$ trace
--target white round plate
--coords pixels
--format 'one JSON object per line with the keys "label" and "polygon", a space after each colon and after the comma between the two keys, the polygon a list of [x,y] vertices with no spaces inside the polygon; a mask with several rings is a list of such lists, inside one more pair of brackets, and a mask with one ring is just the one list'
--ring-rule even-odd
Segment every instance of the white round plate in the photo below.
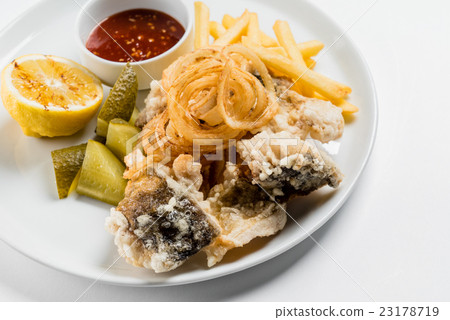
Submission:
{"label": "white round plate", "polygon": [[[308,1],[292,0],[275,1],[267,0],[230,0],[224,1],[204,0],[211,8],[212,19],[220,21],[223,14],[228,13],[238,17],[246,7],[259,14],[261,26],[268,34],[276,18],[289,21],[297,39],[301,41],[317,39],[326,43],[326,52],[319,60],[316,70],[353,87],[354,92],[350,101],[362,109],[347,125],[344,136],[341,140],[325,146],[345,174],[345,180],[337,191],[325,189],[295,201],[289,207],[290,213],[303,228],[290,221],[282,232],[271,238],[256,240],[244,248],[232,250],[220,264],[211,269],[207,268],[202,253],[174,272],[159,274],[127,265],[118,255],[111,235],[104,230],[104,221],[109,212],[109,206],[87,198],[75,195],[63,200],[58,200],[50,151],[81,143],[94,136],[94,123],[74,137],[53,139],[37,139],[24,136],[16,122],[11,118],[4,108],[0,108],[0,219],[0,238],[19,251],[31,258],[54,268],[87,278],[96,279],[101,275],[100,281],[117,284],[135,286],[154,286],[175,285],[201,281],[226,275],[251,267],[275,257],[299,243],[329,220],[343,204],[353,189],[369,157],[376,134],[377,114],[376,96],[372,79],[366,63],[350,39],[345,35],[328,50],[344,31]],[[26,12],[0,33],[0,67],[4,66],[18,56],[31,53],[51,54],[78,60],[74,32],[75,19],[84,0],[43,0]]]}

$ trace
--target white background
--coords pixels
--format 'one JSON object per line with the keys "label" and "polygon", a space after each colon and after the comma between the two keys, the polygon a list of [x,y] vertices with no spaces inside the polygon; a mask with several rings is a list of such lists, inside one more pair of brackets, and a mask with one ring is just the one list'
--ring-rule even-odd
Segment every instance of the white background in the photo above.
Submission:
{"label": "white background", "polygon": [[[353,195],[336,216],[315,234],[315,238],[322,244],[376,301],[450,301],[450,171],[448,167],[450,152],[450,104],[449,100],[450,86],[450,2],[443,0],[379,0],[349,31],[366,58],[373,73],[379,97],[380,117],[378,136],[373,155]],[[171,288],[128,288],[97,284],[83,297],[87,301],[368,301],[368,296],[326,254],[311,241],[307,241],[273,260],[241,273],[208,282]],[[0,301],[73,301],[89,286],[90,281],[55,271],[32,261],[0,242]],[[316,4],[331,16],[346,30],[371,4],[374,0],[314,0]],[[17,15],[36,1],[30,0],[1,1],[0,27],[4,27]]]}

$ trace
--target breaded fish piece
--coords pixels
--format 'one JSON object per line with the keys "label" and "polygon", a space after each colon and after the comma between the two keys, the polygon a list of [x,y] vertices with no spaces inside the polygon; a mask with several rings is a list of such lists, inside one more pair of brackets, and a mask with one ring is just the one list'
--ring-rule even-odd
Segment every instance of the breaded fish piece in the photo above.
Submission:
{"label": "breaded fish piece", "polygon": [[[230,250],[237,247],[241,247],[258,237],[264,237],[273,235],[283,229],[287,219],[285,210],[288,200],[294,197],[308,194],[326,185],[337,189],[343,177],[336,165],[326,153],[319,150],[314,144],[302,140],[288,132],[275,133],[267,130],[249,139],[243,139],[237,143],[237,150],[244,163],[237,165],[228,163],[224,175],[224,182],[213,187],[206,201],[210,203],[213,215],[217,220],[221,228],[220,234],[211,245],[204,249],[207,255],[209,267],[221,261],[225,254]],[[288,140],[290,146],[286,145],[284,152],[281,145]]]}
{"label": "breaded fish piece", "polygon": [[[173,171],[167,168],[157,171],[159,175],[142,175],[136,180],[130,182],[126,191],[125,198],[111,214],[106,222],[107,230],[113,234],[120,254],[126,258],[127,262],[136,266],[151,269],[158,273],[172,270],[183,264],[188,258],[197,253],[203,248],[211,244],[220,232],[217,222],[208,214],[209,208],[206,203],[199,203],[203,195],[198,190],[201,184],[201,174],[198,178],[194,177],[199,174],[196,170],[190,170],[187,176],[188,157],[192,161],[192,156],[182,156]],[[181,165],[184,169],[180,171],[175,169]]]}
{"label": "breaded fish piece", "polygon": [[290,89],[292,81],[282,78],[274,78],[280,107],[279,112],[262,131],[269,129],[274,133],[287,131],[299,137],[303,140],[307,138],[308,134],[314,139],[323,143],[327,143],[340,138],[343,134],[345,124],[341,108],[335,106],[331,103],[326,101],[305,97]]}
{"label": "breaded fish piece", "polygon": [[335,163],[325,152],[320,150],[311,142],[302,140],[294,135],[288,132],[273,133],[269,131],[264,131],[250,139],[246,139],[242,140],[237,143],[237,150],[239,154],[248,166],[250,171],[250,178],[252,182],[265,190],[276,198],[291,198],[295,196],[306,195],[322,187],[327,185],[333,188],[337,188],[344,177]]}
{"label": "breaded fish piece", "polygon": [[137,127],[142,128],[151,120],[156,116],[163,112],[167,106],[167,98],[165,93],[159,81],[153,80],[150,85],[150,92],[148,96],[145,101],[145,109],[140,113],[138,118],[135,124]]}
{"label": "breaded fish piece", "polygon": [[211,267],[221,261],[226,253],[230,250],[237,247],[241,247],[258,237],[265,237],[273,235],[282,230],[286,222],[285,203],[279,205],[271,200],[265,192],[248,180],[241,170],[240,166],[228,163],[224,173],[224,182],[212,188],[210,195],[206,200],[211,206],[211,212],[218,222],[221,229],[220,235],[216,238],[212,244],[204,249],[207,255],[208,266]]}

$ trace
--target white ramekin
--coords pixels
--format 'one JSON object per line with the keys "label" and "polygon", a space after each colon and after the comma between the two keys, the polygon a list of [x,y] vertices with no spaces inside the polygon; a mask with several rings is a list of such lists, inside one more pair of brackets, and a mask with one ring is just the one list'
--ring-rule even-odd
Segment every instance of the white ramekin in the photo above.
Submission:
{"label": "white ramekin", "polygon": [[166,52],[156,57],[143,61],[131,63],[138,76],[139,90],[149,89],[151,80],[161,80],[162,73],[168,66],[180,56],[193,50],[193,22],[194,16],[193,7],[180,0],[91,0],[82,8],[78,16],[76,24],[76,40],[79,47],[81,61],[84,66],[94,73],[107,85],[112,86],[119,76],[126,63],[109,61],[95,55],[88,50],[85,45],[89,35],[96,26],[105,19],[113,14],[132,9],[149,9],[158,10],[168,14],[175,18],[182,24],[186,31],[183,37],[176,45]]}

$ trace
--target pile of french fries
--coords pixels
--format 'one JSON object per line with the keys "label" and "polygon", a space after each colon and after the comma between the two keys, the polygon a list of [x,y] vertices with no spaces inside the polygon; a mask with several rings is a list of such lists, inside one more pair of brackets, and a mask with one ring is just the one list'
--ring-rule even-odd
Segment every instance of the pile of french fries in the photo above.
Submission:
{"label": "pile of french fries", "polygon": [[[273,75],[289,77],[295,84],[292,89],[305,96],[329,101],[342,108],[344,114],[350,114],[358,112],[358,108],[345,100],[352,91],[350,87],[329,78],[314,71],[317,62],[311,58],[319,54],[324,47],[323,43],[317,40],[297,43],[289,25],[286,21],[277,20],[273,28],[276,39],[266,34],[260,29],[258,15],[247,10],[237,19],[225,13],[221,23],[214,21],[210,21],[210,15],[209,8],[202,2],[195,2],[195,49],[207,47],[211,45],[222,46],[239,43],[254,51],[266,65]],[[215,42],[210,42],[212,36]]]}

